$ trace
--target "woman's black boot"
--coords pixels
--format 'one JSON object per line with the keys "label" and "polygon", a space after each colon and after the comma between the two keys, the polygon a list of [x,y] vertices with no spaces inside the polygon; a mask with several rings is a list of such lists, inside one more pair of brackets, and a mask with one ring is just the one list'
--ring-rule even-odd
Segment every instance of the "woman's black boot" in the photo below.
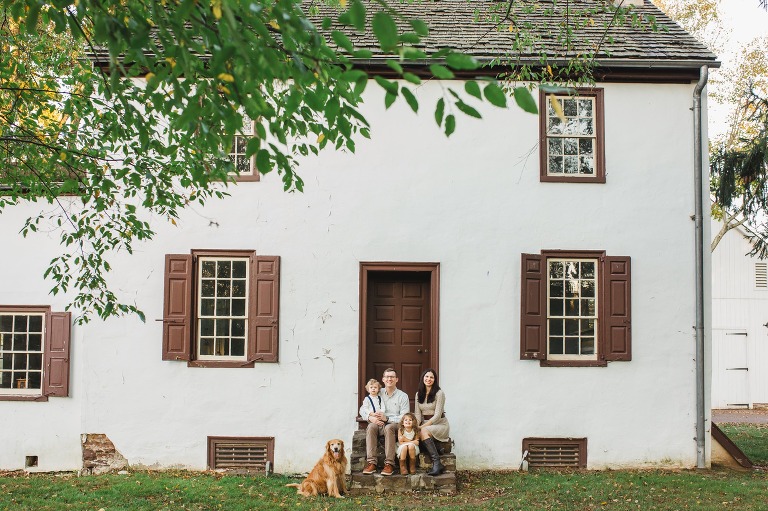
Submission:
{"label": "woman's black boot", "polygon": [[426,448],[432,460],[432,469],[426,474],[432,476],[437,476],[445,471],[445,467],[441,462],[436,445],[434,441],[431,437],[421,441]]}

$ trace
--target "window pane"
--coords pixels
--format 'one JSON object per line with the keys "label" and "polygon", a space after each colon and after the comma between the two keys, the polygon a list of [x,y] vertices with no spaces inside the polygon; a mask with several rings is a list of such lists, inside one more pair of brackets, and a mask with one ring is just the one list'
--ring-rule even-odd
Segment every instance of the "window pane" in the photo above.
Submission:
{"label": "window pane", "polygon": [[574,299],[569,299],[565,301],[565,316],[579,316],[578,304],[578,300]]}
{"label": "window pane", "polygon": [[202,278],[213,278],[215,275],[215,267],[216,263],[213,261],[204,261],[201,266],[201,274]]}
{"label": "window pane", "polygon": [[29,334],[28,339],[29,344],[28,347],[29,351],[42,351],[42,334]]}
{"label": "window pane", "polygon": [[243,174],[251,174],[251,159],[244,156],[240,156],[242,157],[238,157],[237,165],[237,169],[238,173]]}
{"label": "window pane", "polygon": [[578,172],[578,156],[567,156],[563,158],[564,162],[563,171],[566,174],[574,174]]}
{"label": "window pane", "polygon": [[589,156],[581,156],[579,159],[579,173],[584,174],[588,174],[590,175],[595,173],[594,164],[594,159]]}
{"label": "window pane", "polygon": [[23,315],[18,315],[14,317],[14,332],[27,332],[27,316]]}
{"label": "window pane", "polygon": [[578,337],[565,337],[565,354],[569,354],[578,355],[579,353],[579,341]]}
{"label": "window pane", "polygon": [[34,389],[41,389],[41,372],[29,372],[28,375],[27,388]]}
{"label": "window pane", "polygon": [[26,335],[22,334],[14,334],[13,339],[13,350],[18,351],[25,351],[27,348]]}
{"label": "window pane", "polygon": [[579,144],[579,154],[584,156],[588,156],[593,154],[593,139],[589,138],[578,138]]}
{"label": "window pane", "polygon": [[213,297],[215,292],[215,285],[213,280],[203,280],[201,288],[201,297]]}
{"label": "window pane", "polygon": [[236,149],[238,154],[245,154],[246,152],[247,142],[247,138],[242,136],[237,136],[235,137],[237,145]]}
{"label": "window pane", "polygon": [[246,261],[242,260],[232,262],[232,277],[241,279],[246,277]]}
{"label": "window pane", "polygon": [[213,336],[215,332],[214,331],[214,319],[200,319],[200,336]]}
{"label": "window pane", "polygon": [[549,155],[561,155],[563,152],[563,140],[560,138],[549,138],[548,143]]}
{"label": "window pane", "polygon": [[245,356],[245,339],[241,338],[233,338],[231,342],[231,356]]}
{"label": "window pane", "polygon": [[577,297],[579,292],[578,281],[574,280],[566,280],[564,284],[565,292],[565,297]]}
{"label": "window pane", "polygon": [[12,383],[12,373],[9,371],[2,371],[4,372],[0,372],[0,388],[8,389],[12,388],[11,381]]}
{"label": "window pane", "polygon": [[554,281],[550,281],[550,297],[560,297],[564,296],[564,282],[560,280],[561,281],[556,281],[552,280]]}
{"label": "window pane", "polygon": [[559,156],[550,156],[548,160],[549,162],[549,166],[548,171],[551,173],[563,173],[563,158]]}
{"label": "window pane", "polygon": [[556,135],[558,134],[562,134],[564,126],[562,122],[558,117],[554,116],[548,118],[548,125],[547,130],[548,134],[552,134]]}
{"label": "window pane", "polygon": [[213,316],[215,311],[215,299],[201,299],[201,316]]}
{"label": "window pane", "polygon": [[550,350],[550,354],[563,354],[564,350],[563,349],[563,338],[559,337],[550,337],[550,343],[549,341]]}
{"label": "window pane", "polygon": [[0,332],[12,332],[12,320],[13,322],[12,316],[8,315],[0,315]]}
{"label": "window pane", "polygon": [[245,336],[245,320],[232,320],[231,327],[232,331],[231,332],[233,336]]}
{"label": "window pane", "polygon": [[231,282],[227,280],[221,280],[217,282],[216,295],[218,297],[229,297],[231,288]]}
{"label": "window pane", "polygon": [[231,261],[217,261],[217,278],[230,278],[231,274]]}
{"label": "window pane", "polygon": [[558,336],[563,334],[563,321],[565,320],[559,319],[549,319],[549,334],[553,336]]}
{"label": "window pane", "polygon": [[594,327],[595,321],[592,319],[582,319],[581,321],[580,334],[583,336],[594,336]]}
{"label": "window pane", "polygon": [[579,334],[579,319],[565,319],[565,335],[569,335],[571,336]]}
{"label": "window pane", "polygon": [[232,297],[244,297],[245,295],[246,285],[244,280],[236,280],[232,282]]}
{"label": "window pane", "polygon": [[245,299],[232,299],[232,305],[231,316],[240,317],[246,317],[245,310]]}
{"label": "window pane", "polygon": [[200,355],[214,355],[213,346],[214,346],[212,338],[200,338]]}
{"label": "window pane", "polygon": [[6,350],[10,351],[12,348],[12,334],[6,333],[7,334],[2,334],[2,338],[0,341],[0,345],[2,348],[2,350]]}
{"label": "window pane", "polygon": [[589,99],[579,99],[578,102],[578,115],[584,117],[592,117],[592,110],[593,100]]}
{"label": "window pane", "polygon": [[550,316],[563,316],[563,301],[560,299],[549,299],[550,309]]}
{"label": "window pane", "polygon": [[594,126],[593,119],[581,119],[579,130],[579,134],[586,135],[594,135]]}
{"label": "window pane", "polygon": [[27,356],[24,352],[20,354],[14,354],[14,358],[13,362],[14,364],[13,368],[16,370],[27,369]]}
{"label": "window pane", "polygon": [[581,267],[581,278],[595,278],[595,263],[588,261],[584,261],[580,263]]}
{"label": "window pane", "polygon": [[230,333],[230,320],[226,319],[217,319],[216,322],[216,335],[220,337],[221,336],[228,336]]}
{"label": "window pane", "polygon": [[225,298],[223,299],[216,299],[216,316],[230,316],[230,300]]}
{"label": "window pane", "polygon": [[581,280],[581,297],[595,297],[595,282],[592,280]]}
{"label": "window pane", "polygon": [[29,369],[34,370],[42,370],[42,354],[30,354],[28,358],[29,365]]}
{"label": "window pane", "polygon": [[581,353],[585,355],[591,355],[595,354],[594,338],[582,338]]}
{"label": "window pane", "polygon": [[577,100],[573,99],[565,99],[563,102],[563,109],[564,115],[568,117],[573,117],[578,115],[577,107]]}
{"label": "window pane", "polygon": [[42,316],[34,315],[29,317],[29,332],[42,332],[42,320],[43,320]]}
{"label": "window pane", "polygon": [[595,299],[582,299],[581,302],[582,302],[581,306],[582,308],[581,315],[584,316],[592,316],[592,317],[596,316]]}
{"label": "window pane", "polygon": [[569,155],[574,155],[578,154],[578,139],[572,138],[563,139],[563,148],[564,154]]}
{"label": "window pane", "polygon": [[228,339],[218,338],[216,340],[216,354],[222,356],[227,356],[230,354],[229,350]]}
{"label": "window pane", "polygon": [[552,262],[549,264],[550,270],[549,277],[552,279],[562,279],[564,275],[564,270],[562,262]]}

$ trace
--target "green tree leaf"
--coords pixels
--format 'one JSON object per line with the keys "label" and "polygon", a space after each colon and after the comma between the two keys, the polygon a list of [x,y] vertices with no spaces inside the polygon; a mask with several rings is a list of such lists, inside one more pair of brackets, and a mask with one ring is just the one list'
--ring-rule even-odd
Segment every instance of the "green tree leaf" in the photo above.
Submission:
{"label": "green tree leaf", "polygon": [[459,110],[468,115],[477,118],[481,118],[481,114],[474,108],[467,104],[462,101],[457,101],[456,106]]}
{"label": "green tree leaf", "polygon": [[525,111],[530,113],[537,114],[538,112],[537,106],[535,101],[529,90],[525,87],[520,87],[514,88],[514,97],[516,102],[519,107]]}
{"label": "green tree leaf", "polygon": [[484,94],[487,100],[492,104],[498,107],[506,108],[507,104],[507,99],[506,95],[503,91],[497,84],[493,83],[489,83],[484,89]]}
{"label": "green tree leaf", "polygon": [[478,61],[472,56],[460,53],[451,53],[446,58],[446,64],[450,67],[457,70],[472,70],[477,69],[480,65]]}
{"label": "green tree leaf", "polygon": [[445,135],[448,137],[455,132],[456,122],[455,118],[453,114],[449,114],[445,119]]}
{"label": "green tree leaf", "polygon": [[429,67],[430,71],[436,78],[441,79],[453,79],[455,75],[449,69],[442,65],[438,64],[431,64]]}
{"label": "green tree leaf", "polygon": [[418,101],[411,91],[403,86],[400,91],[406,101],[413,111],[414,113],[418,113],[418,108],[419,106]]}
{"label": "green tree leaf", "polygon": [[373,31],[381,46],[382,50],[389,51],[395,48],[398,42],[397,29],[395,22],[388,13],[381,11],[375,14],[373,18],[372,25]]}
{"label": "green tree leaf", "polygon": [[473,80],[465,82],[465,91],[469,94],[481,100],[482,100],[482,96],[481,91],[478,84]]}
{"label": "green tree leaf", "polygon": [[441,126],[443,121],[444,113],[445,102],[443,98],[440,98],[437,102],[434,114],[435,120],[438,126]]}

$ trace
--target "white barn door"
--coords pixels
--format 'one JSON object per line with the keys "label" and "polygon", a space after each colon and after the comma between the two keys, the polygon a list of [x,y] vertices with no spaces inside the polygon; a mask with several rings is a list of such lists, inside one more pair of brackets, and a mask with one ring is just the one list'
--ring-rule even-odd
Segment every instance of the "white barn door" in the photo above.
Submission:
{"label": "white barn door", "polygon": [[712,355],[713,359],[712,374],[712,408],[752,407],[749,384],[749,354],[747,332],[743,330],[713,330],[713,344]]}

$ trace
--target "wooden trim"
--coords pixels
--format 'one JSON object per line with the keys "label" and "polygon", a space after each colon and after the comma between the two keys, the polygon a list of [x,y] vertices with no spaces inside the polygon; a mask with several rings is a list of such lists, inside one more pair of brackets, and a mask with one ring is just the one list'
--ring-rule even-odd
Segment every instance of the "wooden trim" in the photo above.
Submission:
{"label": "wooden trim", "polygon": [[373,271],[380,272],[428,272],[430,276],[430,327],[431,331],[430,342],[430,363],[432,368],[439,373],[439,310],[440,263],[396,262],[360,262],[360,279],[359,286],[360,290],[359,301],[360,305],[359,318],[359,332],[358,389],[363,389],[367,380],[365,373],[367,317],[366,319],[369,273]]}
{"label": "wooden trim", "polygon": [[[605,154],[605,135],[604,88],[576,88],[577,95],[573,97],[595,97],[594,123],[595,135],[595,168],[596,172],[594,176],[568,175],[548,175],[546,120],[546,104],[548,93],[542,90],[539,91],[539,134],[540,182],[581,183],[606,183]],[[563,96],[563,94],[556,94],[556,96]]]}
{"label": "wooden trim", "polygon": [[[14,312],[25,313],[41,313],[45,314],[44,322],[43,329],[44,327],[43,337],[45,337],[49,327],[47,320],[52,308],[48,305],[0,305],[0,313],[10,313]],[[48,396],[44,394],[44,382],[45,374],[43,374],[41,384],[40,394],[17,395],[5,394],[0,394],[0,401],[17,401],[40,402],[48,402]]]}

